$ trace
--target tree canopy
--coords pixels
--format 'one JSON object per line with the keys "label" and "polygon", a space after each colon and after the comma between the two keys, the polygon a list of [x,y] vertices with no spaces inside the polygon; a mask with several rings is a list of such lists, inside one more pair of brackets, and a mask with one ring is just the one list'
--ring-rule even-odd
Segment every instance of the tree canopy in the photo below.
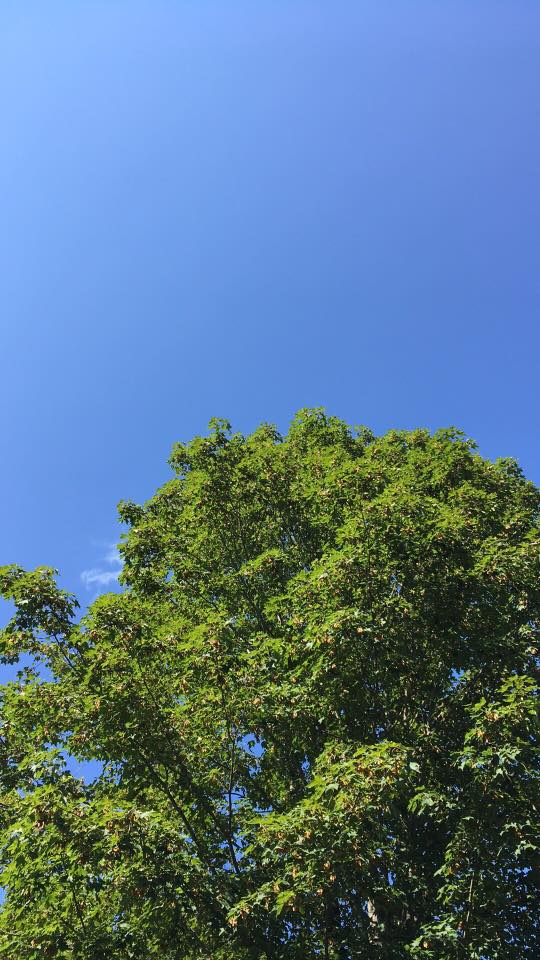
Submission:
{"label": "tree canopy", "polygon": [[[173,476],[143,507],[127,501],[118,508],[127,530],[121,541],[123,592],[103,595],[79,618],[76,600],[57,587],[51,569],[1,568],[0,591],[14,603],[15,614],[1,633],[2,661],[21,665],[17,679],[1,689],[0,857],[5,898],[0,908],[0,956],[9,960],[151,960],[330,960],[422,958],[505,960],[540,956],[539,761],[538,747],[539,491],[510,459],[488,462],[458,430],[394,432],[378,437],[313,409],[298,414],[285,437],[266,424],[247,437],[232,432],[227,421],[212,421],[210,434],[172,449]],[[99,764],[90,783],[70,773],[70,758]]]}

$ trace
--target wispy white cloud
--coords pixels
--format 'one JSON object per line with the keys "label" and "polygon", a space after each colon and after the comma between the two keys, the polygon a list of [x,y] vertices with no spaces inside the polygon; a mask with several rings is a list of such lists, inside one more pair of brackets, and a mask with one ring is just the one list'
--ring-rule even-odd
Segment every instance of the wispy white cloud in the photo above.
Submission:
{"label": "wispy white cloud", "polygon": [[110,544],[106,554],[104,560],[107,564],[114,565],[121,567],[122,566],[122,562],[120,554],[118,548],[116,544]]}
{"label": "wispy white cloud", "polygon": [[105,570],[98,568],[94,568],[82,571],[81,578],[87,589],[89,589],[94,585],[105,586],[113,582],[118,581],[119,571]]}
{"label": "wispy white cloud", "polygon": [[122,568],[122,561],[116,545],[111,544],[107,546],[107,551],[101,559],[100,565],[81,572],[81,578],[87,590],[97,587],[105,587],[117,581]]}

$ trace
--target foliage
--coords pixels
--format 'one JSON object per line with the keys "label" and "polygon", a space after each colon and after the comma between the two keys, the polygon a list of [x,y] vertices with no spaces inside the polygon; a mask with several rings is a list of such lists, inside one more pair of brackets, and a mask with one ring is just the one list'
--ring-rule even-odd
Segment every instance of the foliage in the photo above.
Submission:
{"label": "foliage", "polygon": [[[422,957],[503,960],[539,956],[539,757],[538,752],[539,492],[510,460],[490,463],[456,430],[397,432],[378,438],[315,410],[300,412],[284,438],[268,425],[245,438],[214,420],[210,435],[173,448],[174,477],[145,505],[121,504],[124,592],[103,595],[78,622],[75,600],[56,588],[52,570],[5,567],[0,573],[1,592],[15,603],[15,615],[0,637],[4,663],[30,653],[31,661],[2,691],[1,860],[6,897],[0,911],[0,958],[37,959],[287,960]],[[68,757],[99,762],[101,772],[89,784],[69,773]]]}

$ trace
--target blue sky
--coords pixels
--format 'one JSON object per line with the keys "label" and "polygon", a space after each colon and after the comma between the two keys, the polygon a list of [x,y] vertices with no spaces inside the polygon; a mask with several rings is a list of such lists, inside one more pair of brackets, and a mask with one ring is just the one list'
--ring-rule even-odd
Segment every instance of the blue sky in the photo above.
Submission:
{"label": "blue sky", "polygon": [[26,3],[7,0],[0,7],[0,197],[0,380],[3,466],[0,475],[0,561],[60,567],[63,582],[87,603],[98,589],[115,583],[116,504],[121,498],[146,499],[169,474],[166,460],[173,442],[204,431],[210,416],[226,416],[243,432],[268,419],[284,429],[298,407],[316,405],[375,430],[456,424],[474,437],[487,457],[514,455],[531,478],[539,482],[538,418],[540,161],[540,5],[536,2],[381,0],[265,0],[242,2],[105,0]]}

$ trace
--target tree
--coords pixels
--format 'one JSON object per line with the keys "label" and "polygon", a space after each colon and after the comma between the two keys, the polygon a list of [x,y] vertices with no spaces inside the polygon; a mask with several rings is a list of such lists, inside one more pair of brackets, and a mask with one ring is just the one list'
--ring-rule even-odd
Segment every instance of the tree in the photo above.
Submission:
{"label": "tree", "polygon": [[[284,438],[267,425],[247,437],[232,433],[226,421],[212,421],[210,435],[173,448],[173,476],[146,505],[120,504],[124,592],[101,596],[78,621],[75,599],[56,587],[51,569],[2,568],[0,589],[15,605],[14,616],[2,633],[2,660],[21,663],[18,679],[2,689],[1,862],[6,895],[0,911],[0,957],[12,959],[162,960],[288,960],[419,957],[506,960],[540,956],[538,678],[540,492],[511,460],[485,461],[457,430],[392,432],[380,438],[316,411],[301,411]],[[101,772],[88,784],[70,773],[70,757],[99,762]]]}

